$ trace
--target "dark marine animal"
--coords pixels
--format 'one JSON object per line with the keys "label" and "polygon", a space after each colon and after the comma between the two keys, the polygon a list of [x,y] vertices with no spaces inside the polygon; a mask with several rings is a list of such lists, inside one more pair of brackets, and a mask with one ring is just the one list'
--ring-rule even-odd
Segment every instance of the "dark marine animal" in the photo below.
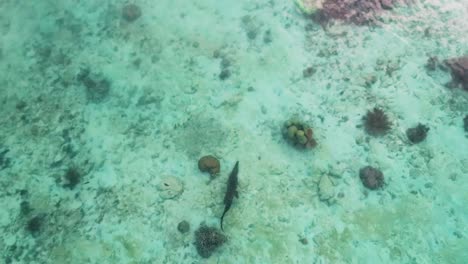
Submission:
{"label": "dark marine animal", "polygon": [[238,166],[239,162],[237,161],[234,167],[229,176],[227,184],[227,187],[224,199],[225,208],[220,220],[221,229],[224,231],[223,228],[223,220],[226,213],[230,208],[232,204],[234,197],[234,196],[238,198],[237,185],[238,187]]}

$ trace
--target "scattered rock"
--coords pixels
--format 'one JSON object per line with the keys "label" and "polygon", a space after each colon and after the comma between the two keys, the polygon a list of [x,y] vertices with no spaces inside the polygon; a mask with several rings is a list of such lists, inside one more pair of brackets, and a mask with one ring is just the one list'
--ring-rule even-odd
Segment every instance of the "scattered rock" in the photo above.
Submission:
{"label": "scattered rock", "polygon": [[306,245],[308,244],[308,242],[307,238],[303,238],[305,237],[301,238],[300,237],[299,241],[301,244]]}
{"label": "scattered rock", "polygon": [[371,88],[373,84],[374,85],[377,81],[377,77],[374,75],[368,75],[364,77],[364,83],[367,88]]}
{"label": "scattered rock", "polygon": [[221,51],[219,50],[214,50],[213,53],[213,58],[219,58],[221,55]]}
{"label": "scattered rock", "polygon": [[316,71],[313,67],[310,66],[303,70],[303,78],[308,78],[312,76]]}
{"label": "scattered rock", "polygon": [[221,71],[219,75],[219,79],[221,80],[225,80],[228,79],[231,75],[231,71],[228,69],[225,69],[221,70]]}
{"label": "scattered rock", "polygon": [[263,38],[263,42],[266,44],[268,44],[272,42],[273,40],[273,39],[272,35],[271,30],[266,30],[264,33]]}
{"label": "scattered rock", "polygon": [[257,21],[257,17],[256,16],[246,15],[241,18],[242,27],[246,32],[248,39],[252,41],[256,39],[260,31],[261,24]]}
{"label": "scattered rock", "polygon": [[110,83],[107,79],[100,75],[91,73],[89,69],[86,68],[81,70],[77,76],[77,80],[81,82],[86,88],[86,95],[89,102],[98,103],[104,100],[108,95],[110,91]]}
{"label": "scattered rock", "polygon": [[74,189],[80,182],[83,176],[83,173],[77,168],[73,166],[72,166],[68,168],[64,175],[64,182],[63,187],[71,189]]}
{"label": "scattered rock", "polygon": [[430,56],[427,61],[425,67],[428,71],[435,71],[438,67],[439,63],[440,65],[439,60],[437,56]]}
{"label": "scattered rock", "polygon": [[332,181],[328,175],[322,175],[318,183],[318,193],[320,201],[326,202],[330,204],[334,202],[335,194],[334,185]]}
{"label": "scattered rock", "polygon": [[416,127],[410,128],[406,130],[406,134],[408,138],[412,143],[416,144],[421,142],[427,137],[427,133],[429,130],[430,129],[426,126],[421,124],[418,124]]}
{"label": "scattered rock", "polygon": [[220,62],[220,67],[222,70],[226,69],[232,65],[232,61],[226,57],[224,56],[223,56]]}
{"label": "scattered rock", "polygon": [[468,56],[465,56],[461,57],[449,59],[445,61],[446,65],[450,68],[452,77],[452,81],[453,85],[457,86],[461,86],[464,90],[468,91]]}
{"label": "scattered rock", "polygon": [[16,109],[20,111],[24,110],[27,106],[27,103],[25,101],[21,100],[17,102],[16,105]]}
{"label": "scattered rock", "polygon": [[157,187],[159,191],[159,194],[162,199],[172,199],[176,198],[182,194],[184,190],[183,182],[179,179],[173,176],[168,176],[163,179]]}
{"label": "scattered rock", "polygon": [[20,204],[20,210],[21,214],[26,215],[30,214],[29,213],[33,211],[33,209],[31,207],[29,202],[27,201],[22,201]]}
{"label": "scattered rock", "polygon": [[28,221],[26,225],[26,230],[28,231],[34,235],[40,232],[42,229],[44,225],[45,219],[45,215],[43,214],[39,214],[41,215],[37,215],[28,220]]}
{"label": "scattered rock", "polygon": [[370,166],[367,166],[360,169],[359,174],[361,180],[364,186],[368,188],[369,189],[374,190],[380,188],[384,185],[384,176],[382,172],[380,170]]}
{"label": "scattered rock", "polygon": [[128,22],[133,22],[138,19],[141,15],[142,13],[140,7],[134,4],[126,4],[122,9],[122,18]]}
{"label": "scattered rock", "polygon": [[224,56],[221,59],[220,64],[220,68],[221,70],[219,75],[218,76],[220,80],[224,80],[228,79],[231,75],[231,71],[230,68],[232,63],[231,60]]}
{"label": "scattered rock", "polygon": [[206,172],[210,173],[211,176],[214,176],[220,172],[220,163],[219,161],[216,157],[210,155],[204,156],[198,160],[198,168],[199,168],[201,172]]}

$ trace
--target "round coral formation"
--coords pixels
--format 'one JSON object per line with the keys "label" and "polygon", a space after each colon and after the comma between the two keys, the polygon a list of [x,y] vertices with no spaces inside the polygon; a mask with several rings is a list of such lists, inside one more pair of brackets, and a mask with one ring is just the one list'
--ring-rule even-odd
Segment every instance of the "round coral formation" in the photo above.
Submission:
{"label": "round coral formation", "polygon": [[384,176],[382,172],[378,169],[371,166],[367,166],[360,169],[359,174],[361,180],[364,186],[369,189],[373,190],[381,188],[384,184]]}
{"label": "round coral formation", "polygon": [[122,10],[122,18],[129,22],[132,22],[136,20],[140,17],[142,13],[140,7],[134,4],[128,4],[124,6]]}
{"label": "round coral formation", "polygon": [[179,223],[177,227],[178,231],[181,233],[187,233],[190,229],[190,224],[185,220],[184,220],[180,222]]}
{"label": "round coral formation", "polygon": [[198,168],[199,168],[201,172],[206,172],[210,173],[211,176],[214,176],[220,172],[220,163],[219,161],[216,157],[210,155],[204,156],[198,160]]}
{"label": "round coral formation", "polygon": [[301,149],[308,148],[314,148],[317,144],[316,140],[313,137],[313,132],[312,128],[303,122],[298,120],[292,119],[284,123],[283,129],[283,135],[286,140],[291,144],[296,147]]}

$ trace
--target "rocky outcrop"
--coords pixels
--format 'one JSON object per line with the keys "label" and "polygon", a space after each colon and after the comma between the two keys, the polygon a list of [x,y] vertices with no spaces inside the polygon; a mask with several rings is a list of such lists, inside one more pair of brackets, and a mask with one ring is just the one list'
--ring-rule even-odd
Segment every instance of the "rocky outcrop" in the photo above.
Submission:
{"label": "rocky outcrop", "polygon": [[452,77],[452,85],[456,87],[461,86],[464,90],[468,91],[468,56],[463,56],[461,57],[460,57],[449,59],[445,61],[446,65],[450,68]]}
{"label": "rocky outcrop", "polygon": [[318,14],[317,13],[320,22],[327,22],[331,20],[339,20],[360,25],[371,24],[377,21],[379,15],[386,10],[392,9],[397,2],[394,0],[344,0],[340,1],[332,0],[325,0],[322,4],[322,8]]}

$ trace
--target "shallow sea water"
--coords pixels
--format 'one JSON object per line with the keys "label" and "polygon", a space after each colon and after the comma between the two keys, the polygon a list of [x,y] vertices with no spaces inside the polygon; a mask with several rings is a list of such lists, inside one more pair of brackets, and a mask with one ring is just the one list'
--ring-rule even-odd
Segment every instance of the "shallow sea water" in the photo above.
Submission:
{"label": "shallow sea water", "polygon": [[[0,263],[324,263],[423,263],[460,264],[468,262],[468,133],[463,121],[468,114],[468,91],[454,85],[446,60],[468,55],[468,2],[461,0],[415,0],[375,14],[376,22],[365,26],[334,19],[323,24],[301,11],[293,0],[225,1],[138,0],[132,1],[51,0],[31,1],[0,0]],[[390,129],[378,135],[370,133],[363,116],[375,108],[381,109],[389,120]],[[239,160],[237,193],[220,229],[229,175]],[[195,234],[212,226],[203,247],[209,245],[216,232],[227,241],[204,257]],[[376,189],[368,189],[361,180],[360,170],[369,165],[384,175]],[[215,175],[200,171],[198,161],[207,154],[218,158],[221,170]],[[420,123],[428,128],[427,137],[415,145],[409,141],[406,131]],[[296,128],[303,131],[309,144],[313,136],[317,146],[305,150],[290,143],[303,140],[297,132],[288,136],[292,118]]]}

